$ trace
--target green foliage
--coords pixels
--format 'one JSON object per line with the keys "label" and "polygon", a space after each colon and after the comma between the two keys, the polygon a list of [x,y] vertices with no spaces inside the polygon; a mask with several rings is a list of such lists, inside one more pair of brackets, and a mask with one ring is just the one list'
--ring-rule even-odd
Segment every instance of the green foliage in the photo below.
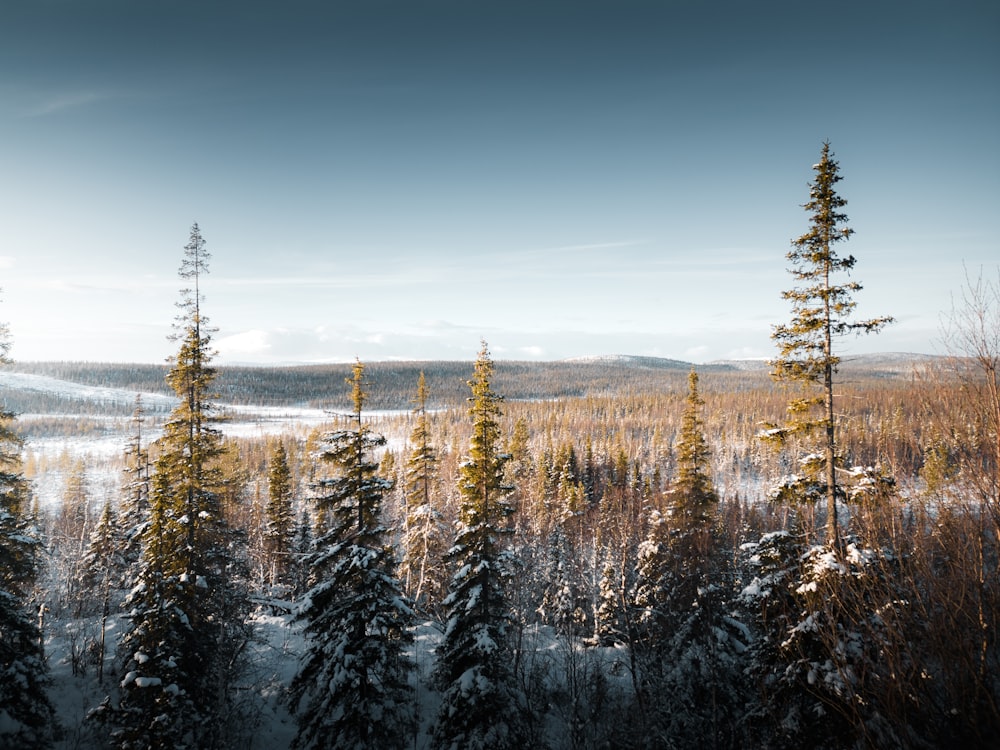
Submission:
{"label": "green foliage", "polygon": [[692,369],[689,378],[689,388],[679,434],[675,447],[677,462],[677,477],[672,487],[673,510],[675,522],[684,525],[703,525],[710,518],[712,509],[718,500],[710,475],[710,452],[704,433],[704,424],[700,414],[705,402],[698,393],[698,374]]}
{"label": "green foliage", "polygon": [[219,742],[221,727],[218,719],[226,702],[226,690],[246,638],[247,597],[233,575],[238,565],[231,552],[231,536],[219,499],[225,480],[218,463],[223,453],[221,433],[212,426],[214,419],[210,389],[215,373],[211,362],[210,335],[200,311],[199,279],[207,270],[208,257],[198,226],[193,225],[179,276],[193,282],[193,289],[182,290],[181,315],[177,323],[180,348],[166,379],[179,400],[156,443],[157,457],[150,487],[149,519],[141,535],[143,555],[136,585],[129,599],[131,627],[119,645],[123,663],[120,704],[112,720],[114,741],[121,748],[140,747],[152,735],[165,747],[210,747]]}
{"label": "green foliage", "polygon": [[306,595],[300,615],[312,643],[291,686],[292,707],[298,711],[299,729],[293,746],[300,748],[401,748],[410,743],[415,726],[412,692],[408,682],[413,663],[403,652],[409,645],[412,613],[396,579],[396,561],[381,519],[383,498],[393,485],[378,475],[378,463],[371,458],[372,452],[386,443],[361,420],[366,396],[362,363],[356,362],[350,384],[354,408],[351,427],[325,434],[319,460],[332,469],[332,475],[316,481],[316,503],[326,510],[329,526],[315,542],[315,552],[309,557],[312,587]]}
{"label": "green foliage", "polygon": [[447,617],[445,634],[436,667],[435,681],[444,694],[434,731],[435,748],[517,748],[523,746],[521,714],[513,680],[510,607],[504,585],[508,575],[500,542],[512,510],[507,498],[512,489],[504,480],[504,468],[509,456],[501,451],[500,423],[502,397],[492,390],[493,363],[484,341],[475,364],[474,378],[468,383],[471,391],[469,414],[473,424],[468,459],[460,468],[459,489],[462,498],[459,529],[447,559],[454,572],[445,604]]}
{"label": "green foliage", "polygon": [[264,545],[272,584],[283,583],[292,567],[291,557],[295,530],[292,477],[286,449],[282,443],[277,443],[271,455],[268,473],[268,499],[265,511]]}
{"label": "green foliage", "polygon": [[836,244],[848,240],[853,233],[842,210],[848,202],[837,193],[835,185],[842,179],[827,142],[823,144],[820,162],[814,165],[815,178],[810,187],[810,200],[803,206],[810,214],[810,229],[792,242],[792,248],[787,255],[796,287],[783,292],[783,298],[791,302],[792,318],[790,323],[775,325],[772,336],[779,348],[779,356],[771,362],[773,378],[781,382],[798,384],[802,394],[789,400],[786,424],[781,428],[772,428],[765,433],[768,438],[782,440],[792,435],[822,434],[821,451],[824,456],[823,471],[827,504],[827,534],[829,542],[839,549],[840,541],[836,507],[838,495],[836,474],[837,444],[833,388],[835,372],[840,361],[833,348],[834,339],[850,334],[875,333],[893,320],[889,316],[854,322],[851,317],[856,305],[852,296],[863,287],[855,281],[836,282],[837,275],[851,272],[856,262],[855,257],[838,255]]}
{"label": "green foliage", "polygon": [[447,548],[445,523],[437,495],[438,479],[437,475],[438,461],[437,452],[432,442],[430,416],[427,411],[428,394],[425,377],[421,371],[412,413],[416,422],[409,436],[410,452],[405,465],[404,484],[405,517],[402,541],[403,553],[402,576],[405,589],[418,606],[436,608],[443,600],[447,581],[440,575],[441,569],[440,562]]}

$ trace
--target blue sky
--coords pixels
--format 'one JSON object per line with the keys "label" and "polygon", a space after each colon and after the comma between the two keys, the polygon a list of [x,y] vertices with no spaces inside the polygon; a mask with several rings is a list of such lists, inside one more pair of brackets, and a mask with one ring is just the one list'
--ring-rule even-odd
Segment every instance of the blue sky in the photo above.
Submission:
{"label": "blue sky", "polygon": [[176,274],[191,223],[197,220],[214,258],[203,288],[222,363],[473,358],[483,337],[500,359],[550,359],[614,353],[655,355],[701,362],[723,358],[772,356],[771,325],[787,320],[788,242],[807,229],[807,187],[823,141],[829,138],[845,178],[840,185],[855,236],[843,249],[857,256],[858,316],[894,315],[899,321],[879,336],[843,341],[842,352],[941,351],[940,322],[968,271],[996,269],[1000,253],[996,223],[1000,198],[1000,7],[996,2],[855,2],[535,1],[200,2],[138,3],[128,0],[5,0],[0,6],[1,319],[10,322],[14,358],[163,361],[175,348],[167,339],[180,284]]}

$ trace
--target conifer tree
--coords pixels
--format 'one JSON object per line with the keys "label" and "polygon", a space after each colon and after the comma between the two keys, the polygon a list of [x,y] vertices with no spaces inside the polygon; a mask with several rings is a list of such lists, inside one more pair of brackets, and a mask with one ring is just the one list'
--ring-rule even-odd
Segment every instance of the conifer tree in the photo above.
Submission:
{"label": "conifer tree", "polygon": [[382,518],[382,500],[392,484],[378,475],[378,462],[371,457],[374,450],[385,445],[385,440],[361,420],[366,397],[362,363],[356,362],[350,380],[354,410],[349,427],[326,434],[319,460],[333,468],[333,475],[316,481],[316,504],[326,508],[330,528],[315,541],[315,552],[310,556],[312,589],[306,594],[300,616],[311,642],[302,667],[291,685],[292,706],[299,715],[299,730],[293,745],[298,748],[343,748],[376,749],[405,747],[411,740],[415,725],[413,697],[408,681],[413,664],[404,652],[411,639],[408,629],[413,615],[396,580],[396,562]]}
{"label": "conifer tree", "polygon": [[853,233],[842,210],[848,202],[836,192],[836,185],[841,179],[838,162],[833,158],[829,142],[824,142],[819,163],[814,165],[815,179],[810,186],[810,200],[803,206],[810,214],[810,230],[792,242],[792,249],[786,254],[797,286],[783,293],[783,298],[791,302],[792,318],[789,323],[775,326],[772,335],[779,347],[779,356],[771,362],[773,379],[802,386],[803,393],[789,402],[787,423],[784,427],[768,430],[765,436],[779,440],[794,434],[820,434],[821,482],[827,505],[826,533],[828,543],[837,549],[841,547],[837,515],[837,500],[841,493],[836,476],[837,448],[834,378],[841,358],[834,353],[834,340],[847,335],[874,333],[893,320],[889,316],[853,322],[851,316],[856,306],[852,296],[862,288],[858,282],[849,281],[837,282],[837,275],[851,272],[856,262],[855,257],[838,255],[835,245],[848,240]]}
{"label": "conifer tree", "polygon": [[192,227],[179,275],[193,285],[183,290],[177,326],[180,347],[166,378],[179,400],[156,444],[158,453],[151,485],[149,521],[142,534],[143,556],[137,583],[129,600],[131,627],[119,647],[123,659],[120,707],[113,719],[113,739],[119,747],[214,747],[221,741],[221,715],[236,658],[248,636],[246,621],[248,606],[245,592],[231,574],[237,565],[230,548],[231,538],[218,498],[224,479],[217,463],[223,451],[221,433],[212,426],[215,419],[210,388],[216,373],[211,366],[210,330],[201,312],[200,278],[207,272],[209,255],[197,224]]}
{"label": "conifer tree", "polygon": [[482,343],[471,382],[470,412],[473,428],[468,459],[460,468],[459,489],[462,499],[456,539],[446,558],[454,571],[445,605],[447,616],[444,640],[438,652],[435,681],[444,694],[434,731],[435,748],[491,749],[520,748],[523,742],[520,703],[515,692],[512,668],[511,615],[505,584],[508,570],[500,537],[505,533],[511,509],[507,498],[512,489],[504,480],[504,466],[509,456],[500,450],[501,397],[491,389],[494,367],[486,343]]}
{"label": "conifer tree", "polygon": [[266,517],[264,545],[269,565],[271,584],[282,582],[286,579],[289,569],[295,531],[295,517],[293,505],[292,477],[284,444],[278,443],[271,454],[268,475],[268,501],[265,509]]}
{"label": "conifer tree", "polygon": [[688,379],[689,389],[682,418],[681,427],[675,447],[677,462],[677,478],[672,487],[674,521],[683,526],[703,526],[710,516],[710,510],[719,499],[711,482],[709,461],[710,453],[704,433],[704,424],[701,417],[701,409],[705,404],[698,391],[699,377],[693,368]]}
{"label": "conifer tree", "polygon": [[124,554],[128,567],[137,564],[141,556],[141,538],[149,522],[149,501],[151,478],[151,466],[148,450],[144,443],[143,426],[145,422],[145,414],[141,394],[137,394],[132,419],[132,431],[124,452],[125,468],[125,479],[121,489],[120,523],[124,534],[122,541]]}
{"label": "conifer tree", "polygon": [[[53,742],[56,718],[46,692],[48,677],[42,649],[42,634],[29,613],[32,589],[39,570],[40,540],[28,517],[30,487],[21,470],[21,440],[16,432],[14,414],[0,409],[0,746],[12,748],[49,748]],[[0,365],[8,363],[9,339],[6,324],[0,324]]]}
{"label": "conifer tree", "polygon": [[413,413],[416,422],[409,438],[411,449],[405,468],[404,492],[406,515],[403,539],[404,554],[402,572],[405,590],[418,605],[439,604],[443,598],[443,579],[435,574],[446,549],[442,515],[438,509],[434,492],[437,481],[437,453],[432,443],[429,416],[427,412],[427,389],[424,372],[419,375]]}
{"label": "conifer tree", "polygon": [[104,660],[106,651],[107,620],[110,615],[115,592],[123,587],[126,570],[125,547],[118,517],[110,501],[106,501],[97,524],[92,532],[86,553],[83,560],[82,593],[91,606],[101,612],[101,625],[98,646],[98,681],[103,681]]}

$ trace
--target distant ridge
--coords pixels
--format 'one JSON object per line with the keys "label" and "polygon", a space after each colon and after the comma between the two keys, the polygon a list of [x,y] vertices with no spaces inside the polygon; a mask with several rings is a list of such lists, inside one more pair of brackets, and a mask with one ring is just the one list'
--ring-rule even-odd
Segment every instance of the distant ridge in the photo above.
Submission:
{"label": "distant ridge", "polygon": [[[894,352],[868,354],[846,354],[841,356],[840,370],[859,371],[897,375],[910,373],[914,368],[942,361],[945,357],[918,353]],[[720,366],[742,371],[766,371],[770,369],[769,361],[766,357],[758,359],[732,360],[716,360],[708,364]]]}
{"label": "distant ridge", "polygon": [[570,364],[593,364],[620,365],[628,367],[660,370],[689,371],[692,367],[700,371],[708,370],[715,371],[732,371],[746,368],[739,367],[737,361],[720,361],[701,364],[667,358],[648,356],[616,354],[618,355],[598,355],[568,358],[558,362]]}

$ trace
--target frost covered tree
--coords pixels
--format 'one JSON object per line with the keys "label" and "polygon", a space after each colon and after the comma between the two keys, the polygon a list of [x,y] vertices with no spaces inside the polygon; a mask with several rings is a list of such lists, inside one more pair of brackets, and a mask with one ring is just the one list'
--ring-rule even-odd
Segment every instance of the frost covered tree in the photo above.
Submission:
{"label": "frost covered tree", "polygon": [[96,526],[91,534],[87,550],[83,558],[82,592],[91,607],[101,615],[97,662],[99,682],[103,680],[104,663],[106,650],[107,621],[112,609],[112,603],[119,597],[126,578],[127,565],[124,553],[125,546],[118,515],[110,501],[106,501]]}
{"label": "frost covered tree", "polygon": [[329,527],[315,540],[315,551],[309,556],[311,589],[306,593],[300,612],[310,644],[301,669],[291,684],[291,705],[298,715],[299,729],[293,745],[297,748],[401,748],[411,743],[415,729],[414,696],[408,682],[413,666],[405,651],[411,641],[408,629],[413,615],[396,579],[396,561],[382,517],[383,497],[392,484],[378,475],[379,464],[371,455],[386,442],[361,420],[366,397],[362,363],[356,362],[351,379],[353,410],[350,427],[325,434],[319,459],[333,470],[331,476],[316,481],[317,505],[325,509]]}
{"label": "frost covered tree", "polygon": [[[834,352],[834,341],[849,334],[876,333],[893,319],[887,316],[857,322],[850,319],[856,306],[852,296],[863,287],[855,281],[837,281],[838,274],[849,273],[857,262],[853,256],[840,256],[835,248],[838,243],[847,241],[853,233],[842,210],[848,202],[836,192],[836,184],[842,179],[837,162],[830,151],[830,143],[823,143],[820,162],[814,165],[815,178],[810,187],[810,199],[804,206],[811,216],[809,231],[794,240],[787,256],[797,286],[783,293],[783,298],[791,302],[793,319],[788,323],[775,326],[771,335],[779,347],[779,356],[770,362],[774,380],[802,386],[801,394],[789,402],[785,426],[767,430],[765,436],[779,441],[793,435],[821,435],[817,453],[819,459],[808,464],[815,476],[804,478],[825,495],[827,508],[826,528],[827,544],[841,548],[837,514],[837,499],[841,496],[836,473],[838,454],[834,384],[834,378],[840,359]],[[797,478],[787,486],[786,496],[796,494],[801,480]]]}
{"label": "frost covered tree", "polygon": [[119,646],[122,661],[120,702],[111,719],[113,741],[120,748],[157,747],[215,747],[221,742],[222,716],[228,686],[249,633],[246,623],[248,600],[242,583],[233,573],[240,565],[232,547],[234,538],[223,516],[219,495],[225,480],[218,464],[223,451],[221,432],[213,426],[215,419],[210,388],[216,373],[211,365],[210,330],[201,312],[200,278],[207,272],[209,255],[197,224],[192,227],[179,275],[193,286],[182,291],[181,312],[176,324],[180,347],[166,378],[179,400],[155,445],[158,453],[151,482],[149,520],[141,536],[143,555],[134,588],[126,604],[132,624]]}
{"label": "frost covered tree", "polygon": [[545,562],[542,572],[542,599],[538,609],[542,622],[555,628],[558,633],[565,636],[577,636],[587,623],[587,613],[584,605],[585,599],[582,593],[582,581],[577,569],[579,563],[574,549],[566,534],[563,523],[556,523],[549,535]]}
{"label": "frost covered tree", "polygon": [[[56,717],[46,693],[48,677],[42,646],[42,635],[30,613],[32,591],[39,569],[40,539],[28,516],[30,487],[21,470],[21,441],[15,429],[15,415],[0,409],[0,746],[12,748],[51,748],[55,733]],[[0,324],[0,365],[8,363],[9,338],[6,324]]]}
{"label": "frost covered tree", "polygon": [[286,580],[291,567],[291,558],[295,532],[295,514],[293,504],[293,487],[291,470],[288,463],[287,452],[283,444],[278,443],[271,453],[268,471],[268,499],[265,509],[266,518],[264,533],[264,545],[272,585]]}
{"label": "frost covered tree", "polygon": [[444,639],[439,649],[434,681],[444,694],[433,733],[433,745],[438,748],[484,749],[498,750],[523,747],[521,704],[515,689],[513,670],[512,621],[505,582],[509,573],[501,538],[507,530],[511,508],[508,497],[512,487],[504,482],[504,467],[509,456],[501,451],[501,397],[491,389],[494,367],[486,343],[482,343],[471,382],[470,415],[473,425],[468,460],[460,466],[459,490],[461,494],[460,516],[455,541],[446,558],[453,572],[448,595],[444,603],[447,615]]}
{"label": "frost covered tree", "polygon": [[90,608],[93,603],[81,587],[84,568],[83,560],[94,523],[91,517],[91,501],[87,478],[87,466],[81,458],[74,463],[67,478],[57,515],[50,528],[49,535],[55,543],[52,550],[54,568],[61,571],[62,584],[57,587],[59,591],[59,610],[65,609],[76,618],[91,614]]}
{"label": "frost covered tree", "polygon": [[149,502],[151,478],[151,463],[143,429],[145,422],[145,410],[143,406],[141,394],[137,394],[131,423],[132,429],[124,452],[125,478],[121,487],[120,522],[124,535],[122,542],[125,558],[129,566],[137,564],[141,556],[141,539],[149,520]]}
{"label": "frost covered tree", "polygon": [[437,575],[446,547],[444,523],[435,494],[438,458],[432,441],[430,420],[427,410],[427,388],[424,373],[420,372],[413,412],[415,424],[409,438],[411,449],[405,465],[404,494],[406,513],[402,543],[403,551],[402,577],[406,591],[418,605],[438,604],[442,601],[444,585],[442,577]]}

